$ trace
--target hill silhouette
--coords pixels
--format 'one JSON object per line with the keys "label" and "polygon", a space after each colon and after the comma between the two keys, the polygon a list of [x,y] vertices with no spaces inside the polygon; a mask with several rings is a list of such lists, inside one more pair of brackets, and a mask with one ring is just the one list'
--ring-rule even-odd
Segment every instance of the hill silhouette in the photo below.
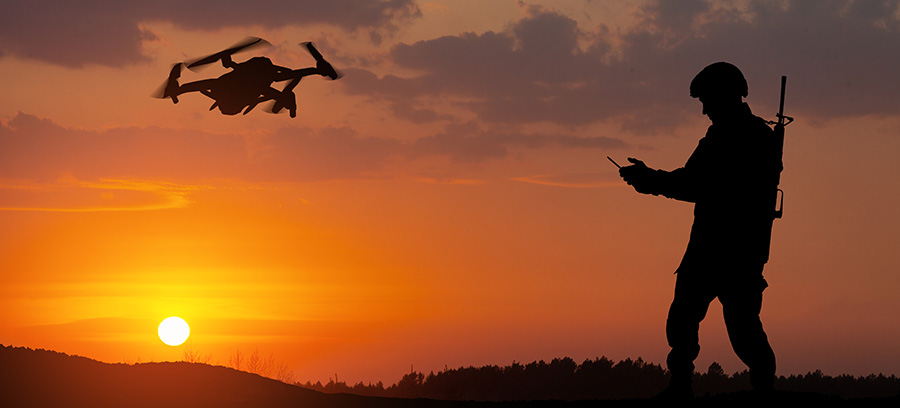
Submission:
{"label": "hill silhouette", "polygon": [[[365,396],[346,394],[330,394],[308,389],[225,367],[183,362],[168,362],[125,364],[111,364],[58,352],[0,345],[0,407],[193,407],[319,407],[323,408],[376,407],[472,408],[479,407],[503,408],[510,407],[580,407],[595,406],[601,402],[596,399],[571,401],[545,400],[487,402]],[[899,398],[844,400],[838,397],[812,393],[782,392],[775,396],[776,402],[794,404],[826,404],[830,406],[878,406],[897,403]],[[693,406],[723,406],[746,403],[754,397],[744,391],[697,399]],[[603,400],[605,406],[648,406],[671,405],[645,399]]]}
{"label": "hill silhouette", "polygon": [[130,364],[109,364],[86,358],[50,351],[4,346],[0,351],[0,407],[193,407],[385,407],[442,406],[428,401],[365,397],[345,394],[326,394],[225,367],[183,362],[166,362]]}

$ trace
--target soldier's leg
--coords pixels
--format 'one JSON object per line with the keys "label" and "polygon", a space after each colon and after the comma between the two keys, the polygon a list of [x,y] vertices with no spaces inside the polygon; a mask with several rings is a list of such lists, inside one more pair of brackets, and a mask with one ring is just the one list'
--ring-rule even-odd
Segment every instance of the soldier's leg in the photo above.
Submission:
{"label": "soldier's leg", "polygon": [[759,391],[772,391],[774,382],[776,365],[774,353],[769,343],[759,316],[762,303],[762,292],[768,286],[761,274],[749,276],[742,282],[737,282],[719,296],[729,337],[736,354],[749,368],[753,389]]}
{"label": "soldier's leg", "polygon": [[707,282],[698,277],[682,272],[677,276],[674,298],[669,310],[666,328],[667,339],[671,350],[667,358],[667,365],[671,375],[670,388],[690,389],[694,366],[693,362],[699,354],[700,347],[698,334],[700,322],[705,318],[709,305],[714,298]]}

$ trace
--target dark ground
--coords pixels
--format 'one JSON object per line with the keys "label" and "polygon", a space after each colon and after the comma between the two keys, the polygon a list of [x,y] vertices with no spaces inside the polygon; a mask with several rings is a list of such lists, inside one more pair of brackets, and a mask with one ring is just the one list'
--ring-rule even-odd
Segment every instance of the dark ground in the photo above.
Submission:
{"label": "dark ground", "polygon": [[[0,407],[154,407],[335,407],[401,407],[448,408],[610,407],[681,406],[670,402],[647,400],[529,401],[482,402],[367,397],[344,394],[325,394],[224,367],[178,362],[128,364],[108,364],[85,358],[48,351],[0,346]],[[701,397],[693,401],[690,406],[710,407],[717,406],[867,406],[900,406],[900,398],[844,400],[837,397],[811,393],[780,392],[763,402],[747,391],[721,395]]]}

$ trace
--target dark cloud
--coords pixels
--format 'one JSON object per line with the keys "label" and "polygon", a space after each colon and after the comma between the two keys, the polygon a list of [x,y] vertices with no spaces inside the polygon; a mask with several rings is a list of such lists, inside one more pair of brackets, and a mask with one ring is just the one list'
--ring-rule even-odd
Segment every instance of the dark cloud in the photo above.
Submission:
{"label": "dark cloud", "polygon": [[344,127],[338,128],[330,127],[318,132],[313,132],[307,129],[283,128],[262,140],[262,150],[254,154],[254,161],[251,172],[255,177],[266,180],[279,180],[296,181],[342,179],[365,177],[378,173],[391,159],[400,159],[401,146],[400,142],[392,139],[368,137],[361,137],[352,129]]}
{"label": "dark cloud", "polygon": [[445,131],[432,136],[419,138],[411,148],[413,155],[433,155],[437,154],[446,155],[454,160],[462,162],[477,162],[491,159],[504,158],[508,152],[508,148],[503,137],[496,135],[488,135],[482,132],[474,122],[448,125]]}
{"label": "dark cloud", "polygon": [[142,33],[137,24],[138,20],[134,11],[127,9],[130,2],[98,2],[44,1],[38,0],[31,2],[17,1],[4,3],[4,9],[0,16],[0,48],[5,53],[71,67],[77,67],[87,63],[93,63],[114,66],[141,61],[147,59],[140,53]]}
{"label": "dark cloud", "polygon": [[428,123],[440,120],[451,121],[455,119],[451,115],[439,113],[437,110],[423,106],[415,101],[405,98],[394,98],[390,103],[390,108],[395,117],[409,121],[413,123]]}
{"label": "dark cloud", "polygon": [[391,56],[399,65],[428,72],[423,77],[422,91],[462,92],[475,96],[507,95],[512,96],[524,95],[553,96],[556,90],[549,85],[572,85],[589,78],[588,74],[604,55],[584,54],[576,48],[576,39],[580,34],[574,21],[555,13],[543,13],[519,21],[512,29],[512,33],[487,32],[479,35],[468,33],[457,36],[447,36],[432,40],[418,42],[410,45],[400,44],[392,49]]}
{"label": "dark cloud", "polygon": [[143,21],[169,21],[182,28],[192,30],[212,30],[236,26],[256,26],[275,27],[316,23],[330,24],[348,30],[369,30],[374,37],[380,37],[379,32],[395,30],[397,24],[421,14],[413,0],[331,0],[327,1],[299,0],[274,0],[263,2],[251,2],[232,0],[210,0],[188,1],[162,0],[155,2],[35,0],[27,2],[6,2],[0,15],[0,55],[8,53],[70,67],[78,67],[88,64],[119,66],[144,60],[140,46],[142,38],[152,34],[140,31],[139,23]]}
{"label": "dark cloud", "polygon": [[249,159],[244,139],[234,135],[212,135],[197,131],[168,129],[156,127],[144,128],[116,128],[98,131],[65,128],[49,120],[18,112],[6,125],[0,125],[0,176],[6,177],[49,181],[70,173],[80,178],[123,177],[162,177],[178,179],[190,174],[201,174],[213,177],[235,177],[241,175],[241,166],[247,164]]}
{"label": "dark cloud", "polygon": [[210,134],[199,131],[169,129],[158,127],[139,128],[133,127],[96,131],[66,128],[46,119],[19,112],[15,117],[0,126],[0,178],[52,181],[64,176],[73,176],[83,180],[106,178],[172,179],[190,181],[225,178],[253,181],[307,181],[369,177],[382,174],[388,164],[438,156],[458,162],[478,162],[506,157],[511,149],[538,148],[553,146],[568,148],[615,148],[625,146],[621,140],[602,137],[582,138],[562,135],[526,134],[485,130],[473,122],[446,126],[445,132],[408,142],[390,138],[366,137],[347,127],[331,127],[316,131],[306,128],[284,128],[262,136],[248,139],[236,134]]}
{"label": "dark cloud", "polygon": [[377,77],[363,71],[359,80],[348,80],[345,84],[349,93],[368,93],[415,99],[454,96],[485,121],[503,123],[553,122],[565,125],[580,125],[612,119],[622,120],[623,128],[650,134],[698,115],[699,110],[688,98],[688,83],[702,67],[717,61],[729,61],[741,67],[750,82],[751,101],[769,117],[775,109],[780,75],[789,75],[787,110],[795,116],[829,117],[874,114],[895,114],[900,112],[900,81],[895,73],[900,72],[900,10],[897,1],[748,2],[742,10],[715,2],[696,0],[688,2],[653,2],[642,11],[643,20],[634,31],[620,34],[606,27],[592,28],[589,34],[572,19],[551,10],[531,8],[531,14],[513,24],[504,32],[467,33],[394,46],[389,57],[398,65],[424,72],[415,78]]}
{"label": "dark cloud", "polygon": [[633,67],[619,63],[611,65],[603,62],[611,57],[608,38],[598,37],[583,51],[578,45],[579,39],[585,38],[574,20],[555,12],[538,10],[534,14],[518,22],[507,32],[468,33],[395,46],[390,57],[401,66],[425,72],[422,76],[407,79],[394,76],[377,77],[362,71],[357,79],[348,79],[345,85],[349,93],[374,93],[409,98],[424,98],[445,95],[463,96],[465,105],[482,119],[491,122],[528,122],[547,121],[570,125],[581,125],[647,108],[654,102],[652,95],[659,90],[646,85],[647,77]]}
{"label": "dark cloud", "polygon": [[848,2],[789,2],[786,9],[769,2],[753,2],[749,10],[751,21],[742,23],[714,22],[708,24],[702,36],[681,47],[683,54],[707,61],[726,56],[743,69],[745,74],[769,81],[763,84],[750,82],[751,92],[762,90],[776,98],[777,78],[784,74],[789,76],[788,106],[797,114],[815,116],[822,118],[874,114],[896,114],[900,109],[900,82],[897,75],[900,69],[900,4],[896,1]]}

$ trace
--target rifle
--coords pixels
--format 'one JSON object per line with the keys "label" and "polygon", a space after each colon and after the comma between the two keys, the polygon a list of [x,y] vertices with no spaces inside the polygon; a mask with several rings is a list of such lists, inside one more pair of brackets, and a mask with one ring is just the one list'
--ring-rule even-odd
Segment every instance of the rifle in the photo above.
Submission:
{"label": "rifle", "polygon": [[772,219],[773,223],[769,224],[768,242],[766,246],[764,263],[769,260],[773,224],[775,219],[781,219],[783,215],[783,207],[784,191],[778,187],[780,183],[780,176],[783,169],[783,155],[785,127],[793,121],[793,118],[784,115],[784,100],[787,76],[781,76],[781,86],[779,110],[776,115],[777,121],[767,121],[768,124],[775,125],[773,130],[776,138],[775,142],[778,150],[778,170],[774,177],[774,183],[775,187],[774,196],[777,206],[772,215]]}
{"label": "rifle", "polygon": [[776,188],[775,195],[776,202],[778,203],[777,207],[773,214],[773,219],[781,219],[783,214],[783,207],[784,191],[778,187],[780,183],[780,175],[783,168],[783,155],[785,127],[793,121],[793,118],[784,115],[784,102],[787,77],[782,75],[781,80],[781,84],[779,110],[776,115],[777,121],[769,121],[770,124],[774,124],[774,131],[776,139],[776,145],[778,149],[779,170],[775,177],[775,184]]}

